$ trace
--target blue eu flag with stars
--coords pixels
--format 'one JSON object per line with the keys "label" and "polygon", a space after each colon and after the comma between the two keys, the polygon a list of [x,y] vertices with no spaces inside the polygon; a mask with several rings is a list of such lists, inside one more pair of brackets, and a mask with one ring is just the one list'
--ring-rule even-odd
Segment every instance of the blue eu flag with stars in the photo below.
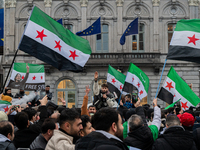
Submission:
{"label": "blue eu flag with stars", "polygon": [[81,36],[87,36],[101,33],[101,17],[99,17],[91,26],[86,29],[82,31],[77,32],[76,35]]}
{"label": "blue eu flag with stars", "polygon": [[135,20],[130,23],[125,31],[120,39],[120,44],[123,45],[125,44],[125,39],[126,41],[125,36],[136,34],[138,34],[138,18],[135,19]]}

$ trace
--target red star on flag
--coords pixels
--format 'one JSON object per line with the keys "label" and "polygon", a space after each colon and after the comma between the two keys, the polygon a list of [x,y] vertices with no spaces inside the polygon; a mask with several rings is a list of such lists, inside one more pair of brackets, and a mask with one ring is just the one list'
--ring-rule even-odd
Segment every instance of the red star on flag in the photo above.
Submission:
{"label": "red star on flag", "polygon": [[9,109],[8,106],[5,108],[3,108],[6,113]]}
{"label": "red star on flag", "polygon": [[172,86],[172,82],[168,83],[170,82],[167,82],[167,86],[165,86],[169,88],[170,91],[171,88],[175,88]]}
{"label": "red star on flag", "polygon": [[41,32],[37,30],[36,30],[38,34],[36,38],[40,38],[41,40],[42,41],[43,41],[43,37],[47,37],[48,36],[44,34],[44,28]]}
{"label": "red star on flag", "polygon": [[190,108],[187,106],[187,102],[185,103],[181,102],[182,109],[183,107],[186,111],[186,108]]}
{"label": "red star on flag", "polygon": [[192,44],[196,45],[196,41],[200,39],[195,38],[195,34],[191,37],[187,37],[191,40],[187,43],[189,44],[190,43],[194,43]]}
{"label": "red star on flag", "polygon": [[175,93],[174,96],[172,97],[175,97]]}
{"label": "red star on flag", "polygon": [[41,81],[43,78],[43,76],[41,76]]}
{"label": "red star on flag", "polygon": [[75,60],[75,57],[79,57],[80,56],[76,55],[76,51],[75,49],[73,53],[70,49],[71,56],[70,54],[69,58],[70,57],[74,58],[72,59]]}
{"label": "red star on flag", "polygon": [[114,80],[113,78],[111,82],[114,84],[115,84],[116,80],[115,82],[115,77]]}
{"label": "red star on flag", "polygon": [[137,87],[138,85],[138,89],[140,87],[140,83],[138,81]]}
{"label": "red star on flag", "polygon": [[24,74],[22,77],[22,81],[24,78]]}
{"label": "red star on flag", "polygon": [[140,95],[144,93],[143,92],[142,90],[138,93],[140,93]]}
{"label": "red star on flag", "polygon": [[32,80],[35,80],[36,79],[35,75],[33,78],[32,76]]}
{"label": "red star on flag", "polygon": [[122,85],[120,85],[120,90],[122,90]]}
{"label": "red star on flag", "polygon": [[134,77],[132,77],[132,83],[134,81]]}
{"label": "red star on flag", "polygon": [[54,48],[58,48],[59,50],[60,52],[61,50],[62,45],[61,47],[60,42],[61,41],[56,42],[58,41],[55,41],[56,45]]}

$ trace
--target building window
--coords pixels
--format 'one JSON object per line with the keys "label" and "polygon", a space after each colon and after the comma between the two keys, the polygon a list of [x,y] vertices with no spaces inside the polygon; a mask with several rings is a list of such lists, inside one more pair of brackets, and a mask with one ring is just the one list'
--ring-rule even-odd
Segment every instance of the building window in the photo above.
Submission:
{"label": "building window", "polygon": [[137,35],[133,35],[132,38],[132,52],[143,52],[144,50],[144,45],[145,41],[144,40],[145,36],[144,32],[145,34],[145,25],[141,23],[139,25],[139,33]]}
{"label": "building window", "polygon": [[58,105],[62,105],[61,99],[63,98],[66,102],[66,107],[71,108],[76,106],[76,99],[77,93],[75,84],[72,80],[68,79],[63,79],[65,80],[60,81],[58,85],[57,86],[56,92],[57,98],[57,103]]}
{"label": "building window", "polygon": [[140,23],[139,26],[139,33],[137,35],[133,35],[132,38],[132,52],[139,52],[142,51],[140,52],[144,51],[144,28],[145,30],[144,26],[145,27],[143,23]]}
{"label": "building window", "polygon": [[176,27],[176,24],[168,24],[168,49],[173,35],[173,33]]}
{"label": "building window", "polygon": [[73,25],[69,24],[66,24],[65,27],[66,28],[72,32],[73,32]]}
{"label": "building window", "polygon": [[96,35],[96,52],[99,52],[104,53],[110,51],[108,50],[109,48],[109,42],[108,33],[109,33],[108,29],[108,25],[104,24],[103,23],[101,30],[102,28],[101,34]]}

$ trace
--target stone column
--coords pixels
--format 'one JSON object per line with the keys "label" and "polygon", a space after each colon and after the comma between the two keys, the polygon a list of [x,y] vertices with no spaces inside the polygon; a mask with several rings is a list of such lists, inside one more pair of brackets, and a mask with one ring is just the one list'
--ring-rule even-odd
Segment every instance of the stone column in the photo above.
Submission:
{"label": "stone column", "polygon": [[159,39],[159,13],[158,15],[159,10],[159,6],[160,0],[152,0],[153,6],[153,13],[154,23],[153,27],[154,25],[153,30],[153,52],[158,52],[159,48],[158,49],[159,45],[158,47]]}
{"label": "stone column", "polygon": [[117,10],[117,29],[113,31],[117,31],[117,43],[116,41],[117,45],[117,52],[122,52],[124,51],[122,46],[119,41],[120,41],[120,39],[123,33],[123,6],[124,0],[116,0]]}
{"label": "stone column", "polygon": [[52,0],[44,0],[45,9],[45,13],[49,15],[50,17],[51,15],[51,10]]}
{"label": "stone column", "polygon": [[81,22],[82,26],[81,27],[82,29],[80,30],[82,30],[86,29],[87,25],[87,8],[88,0],[80,0],[81,8],[81,13],[82,11],[81,16]]}
{"label": "stone column", "polygon": [[190,12],[190,19],[198,18],[198,8],[200,0],[188,0]]}

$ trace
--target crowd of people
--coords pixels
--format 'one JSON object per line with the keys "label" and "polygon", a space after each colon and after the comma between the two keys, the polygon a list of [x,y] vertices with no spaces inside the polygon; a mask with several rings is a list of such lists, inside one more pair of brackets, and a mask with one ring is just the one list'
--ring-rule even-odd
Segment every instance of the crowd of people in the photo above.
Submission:
{"label": "crowd of people", "polygon": [[[137,149],[146,150],[200,150],[200,108],[191,108],[185,111],[183,111],[179,103],[172,107],[165,110],[157,104],[157,99],[154,99],[152,105],[146,104],[142,106],[139,98],[132,97],[130,94],[125,95],[119,102],[116,98],[113,94],[109,92],[107,84],[102,84],[100,90],[98,84],[98,72],[95,72],[94,79],[94,87],[93,85],[94,99],[93,104],[88,105],[88,95],[91,90],[87,85],[85,89],[85,94],[81,108],[67,108],[64,100],[62,98],[63,106],[58,106],[51,103],[52,94],[48,95],[50,88],[48,85],[46,88],[46,95],[41,100],[30,101],[20,105],[11,105],[6,113],[0,110],[0,150],[15,150],[19,148],[26,148],[32,150],[129,150],[139,150]],[[4,94],[0,95],[2,99],[12,102],[12,97],[11,90],[7,88]],[[16,97],[22,100],[25,94],[22,88]]]}

